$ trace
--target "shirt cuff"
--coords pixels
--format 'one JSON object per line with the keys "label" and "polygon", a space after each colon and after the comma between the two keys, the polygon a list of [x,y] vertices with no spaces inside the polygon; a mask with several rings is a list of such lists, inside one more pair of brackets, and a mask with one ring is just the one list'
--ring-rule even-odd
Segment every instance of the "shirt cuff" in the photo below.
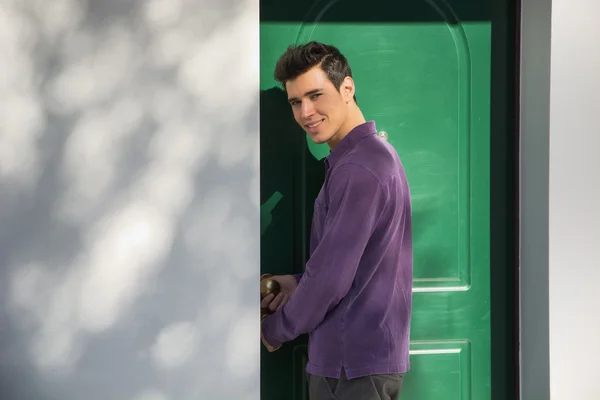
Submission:
{"label": "shirt cuff", "polygon": [[299,284],[301,277],[302,279],[303,273],[296,273],[298,274],[293,274],[294,278],[296,279],[296,283]]}
{"label": "shirt cuff", "polygon": [[272,337],[272,331],[273,331],[272,327],[273,319],[271,315],[266,315],[261,322],[261,340],[269,352],[273,352],[279,349],[283,345]]}

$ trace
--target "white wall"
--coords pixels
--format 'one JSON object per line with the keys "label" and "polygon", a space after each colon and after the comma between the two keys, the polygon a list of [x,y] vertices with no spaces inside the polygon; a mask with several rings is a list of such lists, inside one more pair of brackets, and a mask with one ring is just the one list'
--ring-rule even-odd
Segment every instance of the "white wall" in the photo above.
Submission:
{"label": "white wall", "polygon": [[596,400],[600,398],[600,384],[598,378],[600,351],[600,252],[600,122],[600,48],[598,44],[600,4],[597,0],[523,0],[522,9],[520,134],[521,138],[521,249],[520,277],[521,326],[521,398],[525,400],[549,399],[554,400]]}
{"label": "white wall", "polygon": [[258,0],[1,0],[0,5],[0,400],[120,400],[259,399],[259,328],[257,287],[259,268]]}
{"label": "white wall", "polygon": [[600,27],[598,20],[600,5],[599,0],[552,0],[551,76],[550,119],[549,213],[550,341],[550,384],[552,400],[600,400],[600,292],[600,42]]}

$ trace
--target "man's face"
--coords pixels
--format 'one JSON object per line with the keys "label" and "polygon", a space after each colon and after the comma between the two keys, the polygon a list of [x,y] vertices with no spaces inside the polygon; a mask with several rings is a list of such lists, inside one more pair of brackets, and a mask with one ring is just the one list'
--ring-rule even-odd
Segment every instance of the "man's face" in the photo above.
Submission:
{"label": "man's face", "polygon": [[309,135],[312,140],[318,144],[327,142],[331,144],[337,142],[336,138],[348,119],[348,99],[352,99],[354,91],[351,79],[347,78],[342,85],[341,93],[327,77],[324,71],[318,67],[314,67],[299,77],[286,83],[286,89],[289,101],[296,121]]}

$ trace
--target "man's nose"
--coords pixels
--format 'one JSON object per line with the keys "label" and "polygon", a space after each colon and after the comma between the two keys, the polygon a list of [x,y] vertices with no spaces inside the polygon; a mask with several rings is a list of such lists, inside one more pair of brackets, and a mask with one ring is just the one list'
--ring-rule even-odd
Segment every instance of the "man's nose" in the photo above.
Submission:
{"label": "man's nose", "polygon": [[311,101],[303,101],[301,107],[301,117],[305,119],[306,119],[313,115],[315,111]]}

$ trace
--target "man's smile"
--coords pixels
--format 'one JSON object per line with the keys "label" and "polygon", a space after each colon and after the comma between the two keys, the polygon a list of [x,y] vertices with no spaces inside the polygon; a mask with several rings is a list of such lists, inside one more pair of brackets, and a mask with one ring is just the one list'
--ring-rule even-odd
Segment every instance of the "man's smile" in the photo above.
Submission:
{"label": "man's smile", "polygon": [[305,124],[305,127],[309,129],[313,129],[319,126],[324,120],[323,118],[322,120],[308,124]]}

